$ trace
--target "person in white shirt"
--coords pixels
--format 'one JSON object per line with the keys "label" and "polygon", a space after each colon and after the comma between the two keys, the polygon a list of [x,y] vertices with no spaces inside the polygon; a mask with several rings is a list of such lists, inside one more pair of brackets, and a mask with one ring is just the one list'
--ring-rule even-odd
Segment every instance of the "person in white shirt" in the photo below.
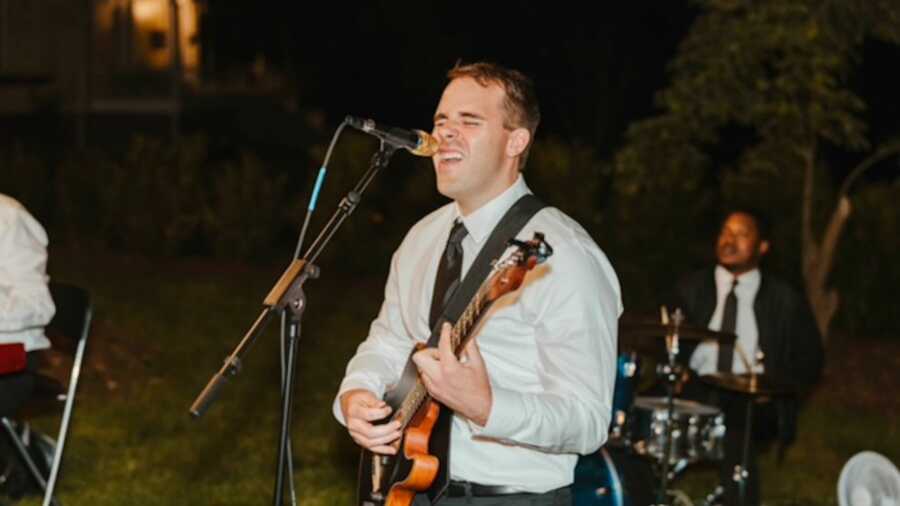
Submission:
{"label": "person in white shirt", "polygon": [[[685,345],[680,358],[689,360],[690,378],[684,386],[683,397],[718,406],[725,415],[724,459],[719,463],[724,504],[739,504],[740,482],[734,479],[736,465],[741,464],[745,429],[746,397],[710,387],[695,377],[714,373],[735,374],[746,373],[750,368],[779,384],[789,385],[802,396],[819,380],[823,362],[821,337],[805,297],[783,281],[760,268],[760,263],[771,247],[768,221],[761,211],[748,207],[731,209],[724,217],[715,246],[717,265],[689,274],[677,285],[668,305],[683,309],[689,323],[708,326],[711,330],[729,330],[738,336],[732,348],[716,342],[701,343],[694,349]],[[753,424],[752,444],[747,458],[746,495],[743,504],[750,506],[759,504],[760,477],[756,460],[760,447],[778,437],[783,451],[795,438],[798,396],[790,396],[766,403],[757,402]],[[733,309],[729,310],[728,298],[733,297]]]}
{"label": "person in white shirt", "polygon": [[[557,209],[546,207],[533,216],[517,237],[530,239],[536,231],[543,233],[555,252],[548,261],[529,272],[518,290],[501,298],[492,308],[459,360],[452,353],[448,342],[449,325],[444,326],[439,347],[418,351],[413,358],[429,394],[454,412],[450,450],[450,486],[442,504],[571,504],[570,486],[577,455],[595,452],[605,441],[611,413],[611,400],[615,374],[617,321],[622,309],[619,280],[605,255],[581,226]],[[441,145],[433,159],[439,192],[454,200],[415,223],[393,256],[381,311],[349,364],[334,404],[334,414],[358,444],[376,453],[394,454],[400,423],[374,424],[391,413],[382,396],[396,382],[415,344],[425,342],[430,335],[429,312],[439,261],[455,221],[460,220],[468,233],[462,241],[462,277],[502,216],[522,196],[530,192],[521,173],[540,117],[531,81],[520,72],[488,63],[477,63],[453,68],[434,117],[433,133]],[[429,504],[424,494],[418,494],[415,504]]]}
{"label": "person in white shirt", "polygon": [[[51,346],[44,334],[44,327],[54,315],[55,307],[49,291],[46,270],[48,238],[43,228],[19,202],[8,196],[0,194],[0,344],[22,344],[27,355],[25,370],[0,374],[0,417],[13,416],[30,397],[34,387],[34,371],[37,365],[37,351]],[[5,464],[10,457],[11,450],[5,444],[0,444],[0,477],[10,469]],[[7,438],[0,437],[5,442]]]}

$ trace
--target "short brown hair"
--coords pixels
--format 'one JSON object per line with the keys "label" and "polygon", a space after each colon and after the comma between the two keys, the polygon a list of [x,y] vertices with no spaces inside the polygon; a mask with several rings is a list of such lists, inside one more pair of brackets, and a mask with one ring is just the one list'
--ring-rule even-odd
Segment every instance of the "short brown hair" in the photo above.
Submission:
{"label": "short brown hair", "polygon": [[450,81],[460,78],[472,78],[480,85],[486,87],[493,83],[502,87],[505,93],[504,103],[505,115],[504,127],[508,129],[525,128],[529,131],[531,137],[528,145],[522,155],[519,168],[523,168],[528,157],[540,119],[540,111],[533,81],[523,73],[494,63],[484,62],[465,64],[457,62],[455,66],[447,72],[447,76]]}

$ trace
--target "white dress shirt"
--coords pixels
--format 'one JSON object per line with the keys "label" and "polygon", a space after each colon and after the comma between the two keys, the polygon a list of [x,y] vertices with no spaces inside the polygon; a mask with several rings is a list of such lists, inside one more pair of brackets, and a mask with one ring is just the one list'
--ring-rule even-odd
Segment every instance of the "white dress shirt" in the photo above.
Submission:
{"label": "white dress shirt", "polygon": [[55,308],[47,286],[48,279],[46,272],[48,238],[43,228],[19,202],[0,193],[0,343],[23,343],[27,352],[50,347],[50,343],[45,336],[43,329],[53,316]]}
{"label": "white dress shirt", "polygon": [[[497,300],[474,335],[487,366],[494,402],[486,426],[480,427],[458,415],[454,417],[451,446],[451,478],[485,484],[514,486],[525,492],[542,492],[570,484],[578,453],[591,453],[606,441],[615,376],[617,321],[622,309],[618,278],[604,254],[581,226],[556,208],[546,208],[538,212],[516,237],[529,240],[535,231],[543,232],[555,254],[528,273],[520,289]],[[462,267],[464,276],[500,218],[522,196],[530,192],[522,177],[501,195],[463,218],[455,202],[439,208],[413,226],[393,257],[382,307],[367,336],[348,365],[338,396],[349,389],[365,388],[380,396],[397,381],[415,342],[427,341],[430,333],[429,314],[437,267],[454,220],[460,217],[469,233],[463,241],[464,258]],[[344,424],[338,398],[334,401],[334,415]]]}
{"label": "white dress shirt", "polygon": [[[737,308],[735,332],[737,336],[732,364],[732,373],[746,373],[747,369],[738,349],[742,350],[756,372],[763,373],[764,369],[761,361],[757,364],[756,355],[758,348],[758,329],[753,306],[761,281],[760,270],[754,269],[740,275],[735,290],[737,301]],[[735,279],[733,274],[719,264],[715,269],[715,279],[717,294],[717,304],[708,325],[709,330],[720,330],[726,297],[731,290]],[[690,367],[702,375],[717,372],[719,344],[714,341],[707,341],[698,345],[690,359]]]}

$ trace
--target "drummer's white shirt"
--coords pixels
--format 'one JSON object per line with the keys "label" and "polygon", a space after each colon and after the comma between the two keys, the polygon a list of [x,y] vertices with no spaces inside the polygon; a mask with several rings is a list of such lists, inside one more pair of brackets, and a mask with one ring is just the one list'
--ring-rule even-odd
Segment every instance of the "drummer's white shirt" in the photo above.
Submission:
{"label": "drummer's white shirt", "polygon": [[[732,373],[745,373],[747,369],[738,351],[738,346],[744,351],[746,359],[753,365],[756,372],[764,372],[762,362],[755,359],[758,348],[758,329],[753,304],[760,286],[761,274],[757,268],[740,275],[735,290],[737,301],[736,330],[737,338],[732,365]],[[708,325],[709,330],[720,330],[725,300],[733,285],[734,275],[722,266],[718,264],[715,269],[715,279],[717,294],[717,304]],[[719,345],[714,341],[708,341],[698,345],[690,359],[690,367],[701,375],[717,372]]]}
{"label": "drummer's white shirt", "polygon": [[[622,311],[619,282],[605,255],[580,225],[556,208],[543,208],[531,220],[516,237],[530,239],[536,231],[543,232],[555,254],[528,273],[520,289],[497,300],[474,335],[490,375],[493,403],[486,427],[480,427],[459,416],[454,417],[451,446],[451,478],[489,485],[508,485],[525,492],[543,492],[571,484],[578,453],[593,453],[607,438],[616,365],[617,320]],[[380,397],[390,385],[396,383],[414,343],[428,340],[430,306],[437,267],[454,220],[460,217],[469,233],[463,241],[464,256],[462,268],[464,276],[496,224],[517,199],[530,192],[520,174],[518,181],[497,198],[463,217],[453,202],[427,216],[413,227],[393,256],[381,312],[372,324],[368,336],[350,362],[333,407],[336,418],[344,424],[339,402],[339,394],[355,388],[366,388]]]}

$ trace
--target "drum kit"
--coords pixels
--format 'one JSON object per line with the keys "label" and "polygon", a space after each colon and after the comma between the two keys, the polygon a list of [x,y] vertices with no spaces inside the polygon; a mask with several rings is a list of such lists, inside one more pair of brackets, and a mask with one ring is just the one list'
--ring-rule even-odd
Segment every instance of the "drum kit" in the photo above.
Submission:
{"label": "drum kit", "polygon": [[[724,440],[727,428],[724,413],[717,407],[676,397],[677,386],[681,382],[684,370],[676,361],[682,340],[698,343],[709,340],[724,343],[735,342],[734,334],[685,325],[680,311],[676,310],[671,319],[664,311],[661,324],[647,320],[619,322],[619,351],[613,399],[613,413],[606,445],[593,455],[581,457],[575,471],[574,506],[627,506],[664,505],[669,503],[669,482],[681,475],[690,465],[702,462],[718,462],[724,458]],[[741,464],[735,468],[734,479],[738,482],[739,498],[743,502],[747,475],[747,456],[749,450],[753,404],[761,398],[792,393],[791,388],[764,375],[752,373],[746,374],[716,373],[699,377],[706,385],[746,397],[746,427]],[[663,396],[636,396],[642,356],[658,362],[655,375],[666,388]],[[719,487],[705,499],[709,505],[719,502],[723,487]]]}

